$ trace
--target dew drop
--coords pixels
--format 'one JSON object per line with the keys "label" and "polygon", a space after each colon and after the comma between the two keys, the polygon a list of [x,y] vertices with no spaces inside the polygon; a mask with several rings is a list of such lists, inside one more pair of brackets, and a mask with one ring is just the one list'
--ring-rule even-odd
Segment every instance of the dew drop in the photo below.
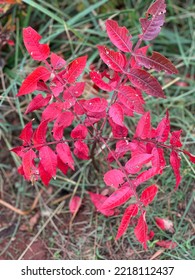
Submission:
{"label": "dew drop", "polygon": [[33,52],[29,53],[32,55],[33,55]]}
{"label": "dew drop", "polygon": [[106,54],[109,54],[109,51],[106,51]]}

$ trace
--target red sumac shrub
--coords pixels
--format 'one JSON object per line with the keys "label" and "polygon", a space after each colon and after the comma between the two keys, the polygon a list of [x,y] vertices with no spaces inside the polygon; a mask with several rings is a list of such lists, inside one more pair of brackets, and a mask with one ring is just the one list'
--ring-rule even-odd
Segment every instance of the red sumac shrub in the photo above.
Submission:
{"label": "red sumac shrub", "polygon": [[[148,46],[140,46],[143,42],[155,39],[164,23],[166,10],[165,0],[158,0],[149,7],[146,13],[146,17],[140,19],[142,32],[138,36],[137,44],[133,44],[131,35],[126,27],[119,26],[115,20],[106,20],[106,31],[114,49],[101,45],[97,46],[100,57],[106,65],[103,72],[92,70],[89,77],[98,89],[102,91],[112,93],[111,98],[97,97],[86,99],[83,95],[85,88],[85,82],[78,78],[82,77],[86,66],[87,56],[81,56],[68,63],[61,57],[51,52],[48,45],[39,43],[41,37],[32,27],[23,28],[23,38],[27,51],[33,59],[41,62],[41,66],[39,66],[29,74],[23,82],[17,95],[17,97],[36,92],[26,110],[26,114],[39,109],[42,115],[40,124],[34,130],[33,125],[36,120],[28,122],[20,134],[21,145],[12,149],[23,161],[17,171],[23,175],[25,179],[34,182],[40,179],[45,186],[49,185],[51,179],[55,177],[57,172],[67,173],[69,169],[75,170],[75,157],[84,160],[96,161],[95,154],[104,146],[104,153],[97,153],[101,159],[109,163],[102,172],[105,184],[109,190],[109,195],[96,194],[92,191],[88,193],[92,202],[98,211],[107,216],[116,215],[119,206],[126,204],[126,208],[119,227],[116,240],[124,234],[132,217],[137,221],[134,231],[137,240],[147,249],[147,241],[155,234],[148,231],[147,218],[147,206],[152,203],[158,191],[158,187],[153,184],[147,187],[147,181],[155,176],[164,173],[166,164],[165,151],[169,156],[169,161],[175,176],[175,191],[181,182],[180,165],[181,159],[179,153],[185,153],[191,162],[195,163],[195,157],[187,151],[182,149],[180,138],[182,131],[171,131],[168,111],[154,128],[151,124],[152,113],[144,110],[144,102],[143,92],[155,98],[165,98],[161,85],[147,70],[152,69],[158,72],[163,71],[169,74],[177,74],[177,69],[168,59],[158,52],[153,52],[151,56],[147,54]],[[130,137],[130,129],[127,125],[125,119],[133,117],[135,113],[140,114],[140,119],[136,127],[133,137]],[[73,213],[81,201],[77,196],[70,204],[70,210]],[[138,186],[142,186],[142,192],[138,191]],[[107,149],[106,159],[105,153]]]}

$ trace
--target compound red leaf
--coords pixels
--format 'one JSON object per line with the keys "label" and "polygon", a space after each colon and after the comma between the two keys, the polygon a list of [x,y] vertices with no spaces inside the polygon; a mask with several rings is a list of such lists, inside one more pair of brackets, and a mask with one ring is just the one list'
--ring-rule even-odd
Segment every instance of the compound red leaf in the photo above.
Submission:
{"label": "compound red leaf", "polygon": [[64,129],[70,126],[72,123],[74,119],[74,117],[73,113],[69,111],[64,111],[66,112],[61,113],[57,118],[55,122],[52,130],[54,139],[57,140],[61,140],[63,137]]}
{"label": "compound red leaf", "polygon": [[171,249],[171,250],[176,248],[177,247],[177,243],[169,240],[161,240],[163,241],[158,241],[154,244],[156,245],[167,249]]}
{"label": "compound red leaf", "polygon": [[31,27],[26,27],[28,28],[23,28],[23,38],[24,44],[28,52],[34,60],[43,61],[48,58],[50,51],[50,49],[48,45],[46,44],[40,44],[39,42],[41,39],[42,38],[40,34],[39,34]]}
{"label": "compound red leaf", "polygon": [[[147,11],[146,16],[147,14],[147,18],[141,18],[140,21],[142,29],[142,34],[139,35],[142,39],[147,40],[149,41],[154,39],[159,33],[163,24],[164,24],[166,8],[165,0],[158,0],[152,4]],[[149,15],[151,15],[152,16],[150,20]]]}
{"label": "compound red leaf", "polygon": [[36,90],[37,89],[37,85],[38,81],[43,80],[43,81],[47,81],[50,77],[51,74],[49,70],[42,66],[40,66],[34,70],[31,74],[29,74],[23,82],[21,86],[17,95],[15,96],[19,96],[28,94]]}
{"label": "compound red leaf", "polygon": [[55,152],[49,147],[47,146],[43,146],[45,147],[41,147],[39,151],[40,162],[43,167],[48,174],[52,177],[55,177],[56,175],[57,160],[57,156]]}
{"label": "compound red leaf", "polygon": [[177,74],[178,72],[177,68],[171,63],[171,61],[159,53],[158,52],[154,52],[153,51],[152,56],[149,57],[144,55],[140,53],[136,53],[135,56],[137,62],[141,65],[148,69],[154,69],[157,71],[164,71],[168,74]]}
{"label": "compound red leaf", "polygon": [[77,125],[71,132],[71,138],[76,139],[85,139],[88,133],[88,129],[86,128],[87,127],[81,124]]}
{"label": "compound red leaf", "polygon": [[76,80],[83,72],[85,68],[87,60],[87,56],[82,56],[77,58],[73,61],[71,63],[68,67],[67,71],[66,72],[64,76],[62,77],[66,79],[68,83],[72,83],[76,81]]}
{"label": "compound red leaf", "polygon": [[144,91],[149,95],[156,97],[166,98],[165,97],[163,91],[160,84],[157,79],[152,76],[147,72],[145,70],[139,69],[130,69],[130,70],[127,74],[129,79],[133,85],[139,89]]}
{"label": "compound red leaf", "polygon": [[30,145],[31,143],[33,133],[32,122],[31,120],[30,122],[26,124],[26,125],[23,129],[20,135],[19,136],[20,139],[23,140],[23,144],[26,145]]}
{"label": "compound red leaf", "polygon": [[122,187],[118,189],[108,197],[102,205],[102,209],[112,209],[117,207],[123,204],[132,197],[134,193],[133,192],[131,188],[127,185],[128,186],[122,186]]}
{"label": "compound red leaf", "polygon": [[112,43],[120,50],[124,52],[131,52],[132,50],[132,44],[131,40],[132,36],[129,33],[126,27],[120,27],[116,21],[112,20],[107,20],[106,23],[106,27],[107,33]]}
{"label": "compound red leaf", "polygon": [[148,232],[148,227],[146,221],[146,217],[145,219],[146,212],[144,211],[141,215],[138,221],[137,225],[134,230],[134,233],[138,241],[143,245],[144,249],[147,249]]}
{"label": "compound red leaf", "polygon": [[134,156],[130,159],[130,160],[126,162],[125,167],[126,171],[130,174],[135,174],[139,172],[142,168],[144,164],[148,163],[152,159],[153,155],[151,154],[138,154]]}
{"label": "compound red leaf", "polygon": [[122,86],[119,87],[118,92],[118,98],[121,103],[129,109],[141,114],[145,113],[144,112],[143,105],[145,103],[141,94],[141,91],[140,93],[136,90],[131,87],[122,85]]}
{"label": "compound red leaf", "polygon": [[173,222],[171,220],[163,218],[156,217],[154,218],[156,223],[156,224],[160,229],[164,231],[168,231],[172,233],[174,233],[174,229]]}
{"label": "compound red leaf", "polygon": [[69,145],[65,143],[60,143],[56,145],[56,150],[58,155],[62,162],[66,164],[73,170],[74,170],[74,162],[70,149]]}
{"label": "compound red leaf", "polygon": [[81,205],[82,201],[82,199],[78,196],[73,196],[70,200],[69,205],[69,209],[72,214],[76,214],[78,211]]}
{"label": "compound red leaf", "polygon": [[168,111],[167,110],[166,115],[159,123],[155,131],[155,136],[154,136],[158,142],[162,142],[162,143],[166,142],[169,136],[170,130],[170,123]]}
{"label": "compound red leaf", "polygon": [[86,100],[83,105],[85,109],[89,112],[96,113],[102,112],[106,110],[108,103],[106,99],[102,98],[91,98],[93,99]]}
{"label": "compound red leaf", "polygon": [[104,62],[109,67],[117,72],[124,72],[124,68],[125,68],[127,62],[126,57],[122,54],[109,49],[105,46],[98,46],[99,53],[101,58]]}
{"label": "compound red leaf", "polygon": [[130,222],[130,219],[134,216],[136,216],[138,212],[138,208],[137,204],[133,204],[129,205],[126,209],[124,213],[119,227],[118,230],[115,240],[117,240],[124,234],[127,229],[128,226]]}
{"label": "compound red leaf", "polygon": [[52,175],[50,173],[46,172],[46,171],[40,161],[38,168],[39,172],[39,174],[40,178],[44,185],[48,186],[49,183],[52,178]]}
{"label": "compound red leaf", "polygon": [[34,176],[36,173],[36,168],[34,163],[34,159],[37,157],[35,153],[31,148],[30,150],[29,150],[23,154],[22,159],[22,165],[25,179],[28,180],[32,181]]}
{"label": "compound red leaf", "polygon": [[112,119],[113,122],[120,126],[124,126],[123,122],[124,120],[124,115],[123,108],[117,103],[113,103],[115,104],[112,104],[109,110],[109,115]]}
{"label": "compound red leaf", "polygon": [[52,66],[54,70],[60,69],[64,67],[66,64],[66,62],[63,58],[52,52],[50,57],[51,63]]}
{"label": "compound red leaf", "polygon": [[97,86],[101,89],[105,91],[112,91],[113,89],[111,85],[105,82],[104,81],[102,78],[101,74],[97,73],[99,72],[92,71],[91,73],[90,71],[90,76],[92,80],[95,84]]}
{"label": "compound red leaf", "polygon": [[180,164],[181,160],[177,152],[173,151],[172,151],[170,155],[170,163],[174,173],[176,179],[175,190],[177,189],[181,181],[180,168]]}
{"label": "compound red leaf", "polygon": [[107,186],[109,186],[113,187],[118,188],[118,186],[124,182],[124,180],[125,174],[121,171],[117,169],[113,169],[105,173],[104,177],[104,181]]}
{"label": "compound red leaf", "polygon": [[81,141],[76,141],[74,144],[74,151],[73,151],[75,155],[79,158],[83,160],[88,160],[89,158],[89,149],[86,143],[85,143]]}
{"label": "compound red leaf", "polygon": [[134,138],[139,138],[143,139],[150,138],[151,134],[151,119],[150,112],[146,112],[140,119],[137,125],[135,135],[134,133]]}
{"label": "compound red leaf", "polygon": [[181,144],[180,138],[182,131],[183,130],[178,130],[180,131],[173,131],[171,134],[170,140],[170,144],[174,147],[182,147],[182,142]]}
{"label": "compound red leaf", "polygon": [[107,198],[107,197],[100,194],[96,194],[91,192],[88,192],[90,196],[90,198],[92,202],[96,208],[99,212],[106,216],[113,216],[115,212],[113,209],[102,209],[101,207],[103,203],[104,203]]}
{"label": "compound red leaf", "polygon": [[145,206],[146,206],[151,203],[154,199],[158,191],[158,187],[156,185],[152,185],[148,187],[141,193],[140,200],[144,205]]}
{"label": "compound red leaf", "polygon": [[46,142],[46,136],[48,125],[48,121],[42,121],[35,131],[33,137],[33,141],[34,145],[38,145],[43,144]]}
{"label": "compound red leaf", "polygon": [[47,95],[45,98],[41,95],[43,94],[37,94],[39,95],[35,96],[29,104],[25,112],[25,114],[27,114],[34,111],[35,110],[39,109],[47,105],[48,105],[49,102],[52,96],[51,95]]}

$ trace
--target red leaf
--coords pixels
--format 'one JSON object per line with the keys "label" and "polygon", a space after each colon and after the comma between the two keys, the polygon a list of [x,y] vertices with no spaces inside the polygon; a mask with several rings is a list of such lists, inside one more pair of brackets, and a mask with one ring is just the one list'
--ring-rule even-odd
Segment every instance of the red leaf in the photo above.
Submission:
{"label": "red leaf", "polygon": [[21,86],[17,95],[15,96],[19,96],[28,94],[36,90],[37,89],[37,85],[38,81],[43,80],[43,81],[47,81],[50,77],[51,74],[49,70],[42,66],[40,66],[34,70],[31,74],[29,74],[23,82]]}
{"label": "red leaf", "polygon": [[168,111],[167,110],[166,115],[159,123],[155,131],[155,135],[154,137],[158,140],[156,141],[161,142],[163,143],[167,141],[170,131],[170,123]]}
{"label": "red leaf", "polygon": [[180,164],[181,160],[177,152],[173,151],[172,151],[170,155],[170,163],[174,172],[175,177],[176,179],[175,190],[177,189],[181,181],[180,168]]}
{"label": "red leaf", "polygon": [[76,81],[77,78],[81,75],[85,68],[87,60],[87,56],[77,57],[68,67],[68,69],[67,71],[63,77],[64,78],[66,79],[68,83],[72,83]]}
{"label": "red leaf", "polygon": [[41,95],[43,94],[37,94],[39,95],[35,96],[29,104],[25,112],[25,114],[27,114],[34,111],[35,110],[39,109],[47,105],[48,105],[49,102],[52,96],[51,95],[47,95],[45,98]]}
{"label": "red leaf", "polygon": [[163,91],[160,84],[157,79],[152,76],[147,72],[145,70],[139,69],[131,69],[127,74],[129,79],[133,85],[139,89],[144,91],[149,95],[156,97],[160,97],[165,98]]}
{"label": "red leaf", "polygon": [[[165,17],[164,15],[166,11],[166,5],[164,0],[158,0],[152,4],[147,11],[146,15],[147,15],[147,18],[141,18],[140,21],[142,29],[142,34],[141,34],[138,36],[145,40],[153,40],[159,33],[164,22]],[[152,15],[152,16],[151,20],[148,16],[148,15]]]}
{"label": "red leaf", "polygon": [[164,71],[168,74],[177,74],[178,72],[178,71],[175,66],[171,63],[171,61],[159,53],[158,52],[154,52],[153,51],[152,56],[148,57],[140,53],[136,53],[135,56],[137,62],[148,69],[154,69],[157,71]]}
{"label": "red leaf", "polygon": [[177,243],[169,240],[164,241],[164,240],[160,241],[159,241],[154,244],[156,245],[167,249],[171,249],[171,250],[176,248],[177,247]]}
{"label": "red leaf", "polygon": [[151,134],[151,121],[150,112],[146,112],[140,119],[137,125],[135,135],[134,133],[134,138],[139,138],[143,139],[150,138]]}
{"label": "red leaf", "polygon": [[23,38],[25,46],[28,52],[34,60],[43,61],[48,58],[50,51],[49,46],[46,44],[41,44],[38,42],[42,39],[41,35],[36,32],[33,28],[29,27],[26,28],[23,28]]}
{"label": "red leaf", "polygon": [[86,143],[85,143],[81,141],[76,141],[74,144],[74,151],[73,151],[75,155],[79,158],[83,160],[88,160],[89,158],[89,149]]}
{"label": "red leaf", "polygon": [[42,146],[39,152],[40,162],[43,167],[48,174],[53,177],[55,177],[56,173],[57,161],[57,156],[53,150],[49,147],[48,146],[44,146],[43,148]]}
{"label": "red leaf", "polygon": [[71,132],[71,137],[74,139],[85,139],[88,133],[88,129],[86,128],[87,127],[81,124],[77,125]]}
{"label": "red leaf", "polygon": [[149,179],[158,174],[158,172],[157,168],[153,167],[145,171],[138,175],[138,177],[134,180],[132,181],[135,187],[136,187],[143,183],[144,182],[148,181]]}
{"label": "red leaf", "polygon": [[17,170],[20,175],[24,176],[24,172],[23,167],[24,166],[20,165]]}
{"label": "red leaf", "polygon": [[[58,97],[63,90],[64,90],[65,84],[63,84],[63,82],[56,77],[54,77],[51,82],[50,85],[50,89],[52,92],[54,96],[54,97]],[[61,76],[58,73],[59,77]]]}
{"label": "red leaf", "polygon": [[74,106],[74,110],[75,114],[80,115],[82,115],[86,113],[86,111],[84,107],[84,103],[87,101],[85,99],[81,99],[77,101]]}
{"label": "red leaf", "polygon": [[58,155],[57,157],[57,168],[60,169],[61,173],[62,172],[65,176],[68,170],[68,165],[63,162],[59,157]]}
{"label": "red leaf", "polygon": [[140,69],[143,68],[136,62],[135,57],[136,56],[132,56],[137,54],[141,54],[145,56],[146,56],[146,54],[150,45],[148,45],[137,49],[136,51],[135,49],[135,53],[132,54],[131,59],[130,57],[130,62],[131,68],[135,68]]}
{"label": "red leaf", "polygon": [[69,204],[69,209],[72,214],[76,214],[78,211],[81,205],[82,200],[81,199],[79,196],[73,196],[70,201]]}
{"label": "red leaf", "polygon": [[108,103],[106,99],[102,98],[91,98],[93,99],[86,100],[84,104],[83,105],[86,110],[90,112],[95,113],[102,112],[106,110]]}
{"label": "red leaf", "polygon": [[54,70],[60,69],[66,65],[66,61],[61,57],[54,53],[51,53],[51,58],[50,56],[51,62],[51,64]]}
{"label": "red leaf", "polygon": [[138,241],[143,245],[144,249],[147,249],[148,232],[148,228],[145,217],[146,213],[145,210],[142,215],[140,217],[138,221],[137,225],[134,230],[135,235]]}
{"label": "red leaf", "polygon": [[144,205],[145,206],[146,206],[151,203],[154,199],[158,191],[158,187],[156,185],[152,185],[148,187],[141,193],[140,200]]}
{"label": "red leaf", "polygon": [[186,150],[183,150],[184,154],[186,154],[189,158],[189,160],[193,163],[195,163],[195,155],[193,155]]}
{"label": "red leaf", "polygon": [[124,118],[124,114],[123,109],[119,104],[115,103],[113,104],[112,104],[109,110],[109,115],[112,119],[112,121],[120,126],[124,126],[123,122]]}
{"label": "red leaf", "polygon": [[66,112],[61,113],[57,118],[54,124],[52,132],[53,132],[53,136],[55,140],[61,140],[63,136],[64,130],[65,128],[69,127],[72,123],[74,119],[74,117],[73,113],[69,111],[64,111]]}
{"label": "red leaf", "polygon": [[[157,148],[158,158],[156,161],[157,162],[158,160],[157,166],[156,166],[159,170],[159,174],[160,174],[162,173],[164,168],[165,168],[166,162],[164,156],[164,150],[161,148]],[[154,168],[156,164],[153,162],[153,163]],[[155,158],[155,152],[153,152],[154,156]],[[155,162],[155,159],[154,160]]]}
{"label": "red leaf", "polygon": [[125,174],[121,171],[117,169],[113,169],[105,173],[104,177],[104,181],[107,186],[109,186],[113,187],[118,188],[118,186],[124,182],[124,180]]}
{"label": "red leaf", "polygon": [[174,229],[173,222],[171,220],[163,218],[156,217],[154,218],[156,223],[156,224],[160,229],[164,231],[168,231],[172,233],[174,233]]}
{"label": "red leaf", "polygon": [[153,155],[151,154],[138,154],[134,156],[130,159],[130,160],[126,162],[125,167],[126,171],[130,174],[135,174],[139,172],[142,168],[144,164],[148,163],[152,159]]}
{"label": "red leaf", "polygon": [[122,54],[118,52],[111,50],[104,46],[98,46],[99,53],[101,58],[107,66],[114,70],[118,72],[124,72],[124,69],[127,62],[126,59],[126,57]]}
{"label": "red leaf", "polygon": [[37,157],[35,153],[31,148],[30,150],[29,150],[23,154],[22,160],[22,164],[24,175],[26,180],[31,180],[29,181],[33,180],[33,177],[36,171],[36,168],[34,164],[34,159]]}
{"label": "red leaf", "polygon": [[65,101],[68,95],[69,95],[70,100],[72,97],[74,100],[74,97],[78,97],[82,95],[85,87],[85,82],[78,82],[68,88],[65,92],[64,90],[63,97]]}
{"label": "red leaf", "polygon": [[9,151],[16,153],[19,157],[23,157],[23,156],[25,152],[24,153],[25,147],[23,146],[18,146],[13,148]]}
{"label": "red leaf", "polygon": [[34,145],[38,145],[43,144],[46,142],[46,135],[47,131],[48,121],[42,121],[38,127],[35,131],[33,137],[33,141]]}
{"label": "red leaf", "polygon": [[117,207],[123,204],[133,196],[133,192],[131,188],[127,185],[128,186],[122,186],[122,187],[118,189],[108,197],[102,205],[102,209],[112,209]]}
{"label": "red leaf", "polygon": [[104,202],[107,198],[107,197],[100,194],[96,194],[91,192],[88,192],[90,196],[90,198],[95,207],[96,207],[97,211],[101,212],[103,214],[106,216],[113,216],[115,212],[113,209],[102,209],[101,207]]}
{"label": "red leaf", "polygon": [[30,122],[26,124],[26,125],[23,129],[20,135],[19,134],[19,138],[23,140],[23,145],[30,145],[31,143],[33,133],[32,122],[31,120]]}
{"label": "red leaf", "polygon": [[110,117],[109,119],[109,123],[112,128],[112,130],[113,136],[117,138],[117,137],[121,138],[119,137],[126,137],[128,134],[128,130],[124,125],[122,126],[119,125],[114,122],[113,121]]}
{"label": "red leaf", "polygon": [[92,71],[91,73],[90,71],[90,76],[92,80],[95,84],[96,85],[101,89],[105,91],[112,91],[113,89],[111,85],[105,82],[104,81],[102,78],[101,74],[97,73],[99,72]]}
{"label": "red leaf", "polygon": [[126,28],[127,27],[120,27],[116,21],[112,20],[107,20],[106,23],[106,27],[107,33],[109,37],[111,42],[120,50],[124,52],[131,52],[132,50],[132,44],[131,40],[132,36],[131,36]]}
{"label": "red leaf", "polygon": [[170,140],[170,144],[174,147],[182,147],[182,142],[181,144],[180,138],[182,131],[183,130],[178,130],[180,131],[173,131],[171,134]]}
{"label": "red leaf", "polygon": [[63,162],[69,166],[73,171],[74,169],[74,161],[69,147],[68,144],[64,143],[60,143],[56,145],[56,150],[58,155],[62,162]]}
{"label": "red leaf", "polygon": [[42,120],[46,120],[51,121],[55,120],[61,113],[63,109],[64,106],[62,102],[54,102],[50,104],[49,104],[43,112],[42,115]]}
{"label": "red leaf", "polygon": [[52,178],[52,175],[50,173],[46,172],[46,171],[40,161],[38,168],[39,172],[39,177],[40,175],[41,180],[44,184],[44,185],[48,186],[49,183]]}
{"label": "red leaf", "polygon": [[131,87],[127,86],[120,86],[118,90],[118,98],[121,103],[129,109],[141,114],[145,113],[143,107],[144,101],[142,97],[141,92],[139,95],[139,92]]}
{"label": "red leaf", "polygon": [[133,204],[129,205],[126,209],[124,213],[119,227],[118,230],[115,240],[118,240],[125,232],[126,231],[130,221],[131,217],[136,216],[138,212],[138,208],[137,204]]}

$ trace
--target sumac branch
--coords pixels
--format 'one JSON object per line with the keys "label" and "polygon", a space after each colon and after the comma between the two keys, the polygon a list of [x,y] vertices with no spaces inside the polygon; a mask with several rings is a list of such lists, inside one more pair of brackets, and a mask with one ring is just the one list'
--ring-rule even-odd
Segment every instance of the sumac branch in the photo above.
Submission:
{"label": "sumac branch", "polygon": [[[181,181],[181,174],[180,169],[181,161],[180,154],[185,153],[191,162],[195,163],[195,157],[182,148],[180,137],[183,130],[172,131],[168,111],[154,128],[151,123],[152,115],[151,111],[145,112],[143,92],[153,98],[166,98],[159,82],[148,70],[164,71],[168,74],[177,74],[177,70],[170,60],[157,52],[148,55],[148,46],[141,46],[144,41],[151,41],[158,35],[165,21],[166,4],[164,0],[158,0],[149,7],[146,13],[146,17],[140,19],[142,33],[137,36],[137,44],[133,44],[132,37],[126,27],[121,26],[114,20],[108,19],[105,24],[108,37],[113,45],[112,49],[107,46],[101,45],[97,46],[100,57],[105,64],[105,70],[101,72],[95,70],[91,71],[89,77],[96,88],[101,91],[110,93],[111,99],[100,96],[86,99],[83,94],[85,90],[85,83],[82,79],[86,66],[87,56],[78,57],[69,63],[63,58],[51,52],[48,45],[39,43],[41,37],[32,27],[23,28],[23,38],[27,51],[33,59],[42,63],[30,73],[23,82],[17,95],[19,97],[34,92],[33,98],[26,110],[25,115],[38,109],[41,114],[41,121],[35,129],[36,119],[26,124],[20,135],[21,145],[12,149],[21,159],[21,165],[17,170],[27,180],[33,182],[40,179],[46,187],[59,171],[66,175],[69,169],[75,171],[75,157],[81,160],[90,160],[95,161],[97,157],[109,163],[106,170],[99,170],[107,187],[109,195],[98,194],[91,191],[87,193],[98,212],[106,216],[111,216],[118,212],[122,204],[126,206],[117,234],[116,239],[120,238],[125,232],[132,218],[136,221],[134,232],[137,239],[147,249],[147,241],[151,239],[154,234],[148,229],[147,220],[147,208],[154,200],[159,190],[158,186],[147,182],[154,177],[164,173],[167,164],[171,165],[175,178],[174,188],[177,189]],[[132,138],[126,120],[133,117],[135,113],[141,115]],[[77,196],[70,201],[70,213],[77,212],[82,200]],[[97,153],[103,145],[108,153]],[[168,162],[165,158],[165,154],[170,158]],[[138,186],[142,187],[141,193]],[[158,226],[162,227],[158,221]]]}

